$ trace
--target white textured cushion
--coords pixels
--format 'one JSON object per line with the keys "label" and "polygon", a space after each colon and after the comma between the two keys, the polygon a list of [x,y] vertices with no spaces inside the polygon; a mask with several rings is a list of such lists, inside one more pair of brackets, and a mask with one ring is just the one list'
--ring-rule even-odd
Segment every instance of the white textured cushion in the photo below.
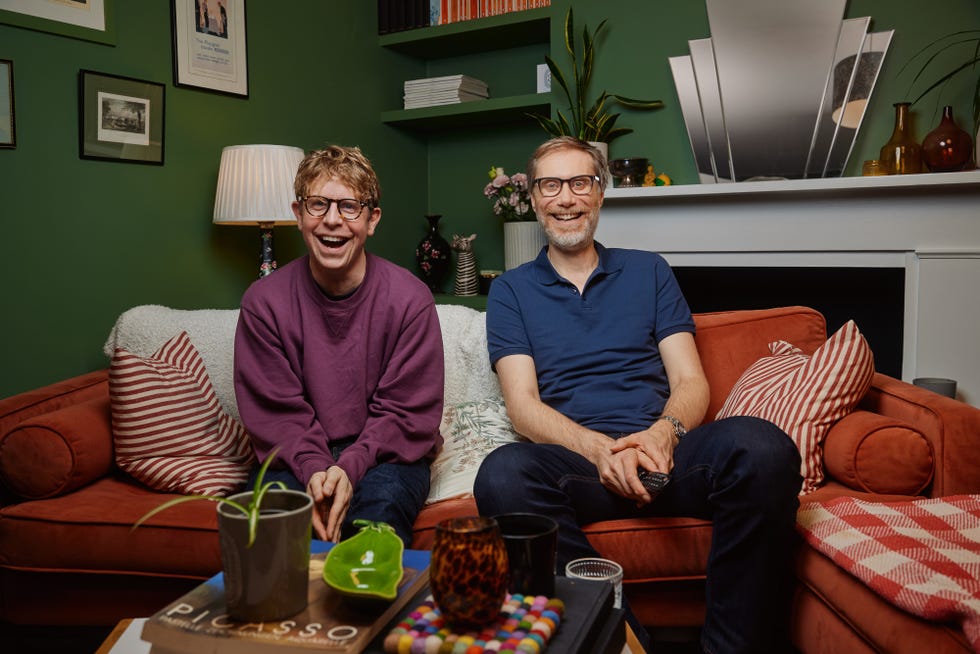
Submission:
{"label": "white textured cushion", "polygon": [[751,365],[738,380],[717,415],[718,419],[739,415],[763,418],[777,425],[793,439],[801,453],[803,482],[801,494],[812,492],[824,481],[823,443],[827,433],[836,422],[851,412],[870,387],[874,369],[873,353],[853,321],[849,321],[810,356],[783,340],[768,344],[772,355],[760,359]]}
{"label": "white textured cushion", "polygon": [[502,397],[498,380],[490,365],[487,344],[485,313],[464,306],[448,305],[436,305],[443,339],[445,363],[445,402],[447,406],[462,403]]}
{"label": "white textured cushion", "polygon": [[118,467],[155,490],[190,494],[224,495],[241,488],[247,478],[253,458],[248,436],[241,424],[220,408],[201,358],[185,332],[181,332],[149,357],[140,357],[122,348],[115,349],[110,367],[109,384],[115,457]]}
{"label": "white textured cushion", "polygon": [[140,357],[148,357],[157,351],[161,345],[182,331],[186,332],[203,360],[211,383],[220,404],[236,421],[240,419],[234,392],[233,375],[233,360],[234,338],[239,313],[238,309],[228,310],[207,309],[193,310],[179,310],[157,305],[141,305],[130,309],[121,314],[109,335],[103,349],[104,353],[111,358],[116,348],[122,348]]}
{"label": "white textured cushion", "polygon": [[473,482],[480,465],[487,454],[504,444],[518,440],[506,413],[503,400],[499,398],[490,398],[482,400],[445,406],[440,431],[444,440],[443,447],[431,468],[430,492],[426,503],[430,504],[446,499],[472,494]]}

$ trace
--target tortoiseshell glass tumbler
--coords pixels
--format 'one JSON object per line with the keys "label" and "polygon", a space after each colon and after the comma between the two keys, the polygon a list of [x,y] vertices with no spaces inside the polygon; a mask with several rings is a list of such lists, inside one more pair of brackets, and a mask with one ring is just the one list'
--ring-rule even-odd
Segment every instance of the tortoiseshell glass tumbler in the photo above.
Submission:
{"label": "tortoiseshell glass tumbler", "polygon": [[499,613],[506,595],[508,580],[508,561],[505,547],[496,521],[488,517],[460,517],[442,521],[437,525],[431,554],[430,583],[433,597],[447,622],[455,629],[464,630],[480,629],[493,622]]}

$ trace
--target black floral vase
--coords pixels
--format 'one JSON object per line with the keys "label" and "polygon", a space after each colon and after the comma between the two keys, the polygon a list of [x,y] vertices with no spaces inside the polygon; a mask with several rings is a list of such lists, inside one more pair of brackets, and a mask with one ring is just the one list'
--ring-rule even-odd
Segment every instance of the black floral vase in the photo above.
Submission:
{"label": "black floral vase", "polygon": [[429,224],[428,232],[418,245],[416,249],[415,256],[421,279],[423,280],[433,293],[441,293],[446,276],[449,272],[451,251],[449,244],[438,232],[441,215],[427,214],[425,217]]}

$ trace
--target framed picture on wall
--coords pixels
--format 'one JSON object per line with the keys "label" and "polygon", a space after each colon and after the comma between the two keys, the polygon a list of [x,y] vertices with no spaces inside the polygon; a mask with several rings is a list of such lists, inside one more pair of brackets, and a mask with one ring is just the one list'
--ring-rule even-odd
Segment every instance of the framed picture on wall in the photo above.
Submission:
{"label": "framed picture on wall", "polygon": [[115,40],[112,5],[115,0],[0,0],[0,22],[30,29],[113,45]]}
{"label": "framed picture on wall", "polygon": [[245,0],[172,0],[173,57],[174,61],[174,82],[176,86],[200,88],[215,92],[244,97],[248,97],[248,85]]}
{"label": "framed picture on wall", "polygon": [[0,59],[0,148],[14,148],[16,144],[15,125],[14,90],[13,79],[13,66],[11,60]]}
{"label": "framed picture on wall", "polygon": [[165,88],[164,84],[81,69],[79,77],[79,156],[84,159],[93,159],[162,165],[164,161],[164,134]]}

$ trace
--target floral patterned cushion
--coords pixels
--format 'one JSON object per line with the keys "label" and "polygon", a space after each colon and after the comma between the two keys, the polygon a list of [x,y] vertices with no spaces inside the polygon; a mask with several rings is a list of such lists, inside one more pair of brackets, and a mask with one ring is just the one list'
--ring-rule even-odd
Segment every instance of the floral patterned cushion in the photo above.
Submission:
{"label": "floral patterned cushion", "polygon": [[502,398],[491,398],[478,401],[466,402],[445,406],[440,431],[444,440],[443,448],[431,467],[431,477],[430,492],[426,503],[430,504],[442,500],[471,494],[474,478],[484,457],[499,446],[519,439],[508,418]]}

